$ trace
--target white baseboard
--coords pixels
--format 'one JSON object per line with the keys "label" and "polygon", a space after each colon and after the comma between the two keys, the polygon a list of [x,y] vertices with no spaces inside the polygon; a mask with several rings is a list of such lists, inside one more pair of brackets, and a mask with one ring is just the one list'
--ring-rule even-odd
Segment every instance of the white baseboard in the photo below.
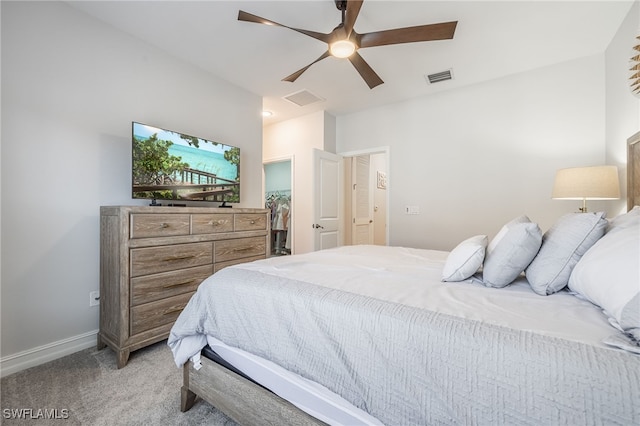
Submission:
{"label": "white baseboard", "polygon": [[0,377],[4,377],[31,367],[36,366],[91,347],[97,345],[97,330],[86,333],[38,347],[0,358]]}

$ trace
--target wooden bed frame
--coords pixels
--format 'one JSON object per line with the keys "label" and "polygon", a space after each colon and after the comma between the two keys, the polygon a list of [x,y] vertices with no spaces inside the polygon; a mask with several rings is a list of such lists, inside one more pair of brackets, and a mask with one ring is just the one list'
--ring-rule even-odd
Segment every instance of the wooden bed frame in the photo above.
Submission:
{"label": "wooden bed frame", "polygon": [[628,139],[627,170],[627,210],[631,210],[635,206],[640,204],[640,131]]}
{"label": "wooden bed frame", "polygon": [[[277,425],[281,426],[318,425],[326,424],[296,407],[289,402],[268,390],[233,372],[221,365],[203,356],[201,360],[202,366],[199,370],[194,369],[192,361],[185,363],[183,385],[181,389],[181,411],[187,411],[192,407],[198,397],[206,401],[221,411],[241,425]],[[627,210],[631,210],[636,205],[640,205],[640,131],[628,139],[627,188]]]}
{"label": "wooden bed frame", "polygon": [[299,409],[289,402],[266,389],[250,381],[202,355],[201,360],[202,367],[198,370],[194,369],[193,362],[189,361],[184,365],[184,379],[181,391],[181,411],[187,411],[192,407],[198,397],[208,402],[241,425],[285,425],[316,426],[326,424]]}

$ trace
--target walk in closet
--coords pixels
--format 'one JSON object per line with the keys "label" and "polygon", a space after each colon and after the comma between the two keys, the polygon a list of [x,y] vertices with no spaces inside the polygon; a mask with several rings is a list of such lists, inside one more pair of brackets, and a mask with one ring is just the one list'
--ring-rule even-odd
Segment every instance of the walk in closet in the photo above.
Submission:
{"label": "walk in closet", "polygon": [[265,207],[271,211],[271,243],[270,252],[271,256],[275,256],[288,255],[292,253],[292,202],[291,161],[288,160],[264,163],[265,185]]}

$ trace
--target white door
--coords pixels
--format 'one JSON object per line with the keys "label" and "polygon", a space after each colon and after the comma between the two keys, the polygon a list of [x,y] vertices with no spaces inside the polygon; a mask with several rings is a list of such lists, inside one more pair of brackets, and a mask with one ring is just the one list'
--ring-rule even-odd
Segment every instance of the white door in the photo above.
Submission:
{"label": "white door", "polygon": [[314,149],[314,221],[312,225],[314,232],[314,250],[318,250],[336,247],[342,244],[342,240],[340,232],[340,218],[342,194],[342,184],[341,180],[342,170],[342,156],[324,151]]}
{"label": "white door", "polygon": [[352,244],[373,244],[374,237],[373,226],[373,212],[372,193],[370,165],[370,155],[360,155],[352,158],[352,215],[353,219],[352,228]]}

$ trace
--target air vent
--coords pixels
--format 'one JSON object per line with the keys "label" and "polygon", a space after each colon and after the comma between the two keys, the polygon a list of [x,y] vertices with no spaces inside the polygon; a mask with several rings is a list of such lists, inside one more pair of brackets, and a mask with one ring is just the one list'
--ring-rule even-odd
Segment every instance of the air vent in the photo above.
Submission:
{"label": "air vent", "polygon": [[450,80],[453,78],[451,69],[448,70],[428,75],[425,76],[427,80],[430,84],[432,84],[444,81]]}
{"label": "air vent", "polygon": [[305,106],[317,102],[326,100],[320,97],[319,97],[305,89],[282,97],[286,100],[295,104],[299,106]]}

